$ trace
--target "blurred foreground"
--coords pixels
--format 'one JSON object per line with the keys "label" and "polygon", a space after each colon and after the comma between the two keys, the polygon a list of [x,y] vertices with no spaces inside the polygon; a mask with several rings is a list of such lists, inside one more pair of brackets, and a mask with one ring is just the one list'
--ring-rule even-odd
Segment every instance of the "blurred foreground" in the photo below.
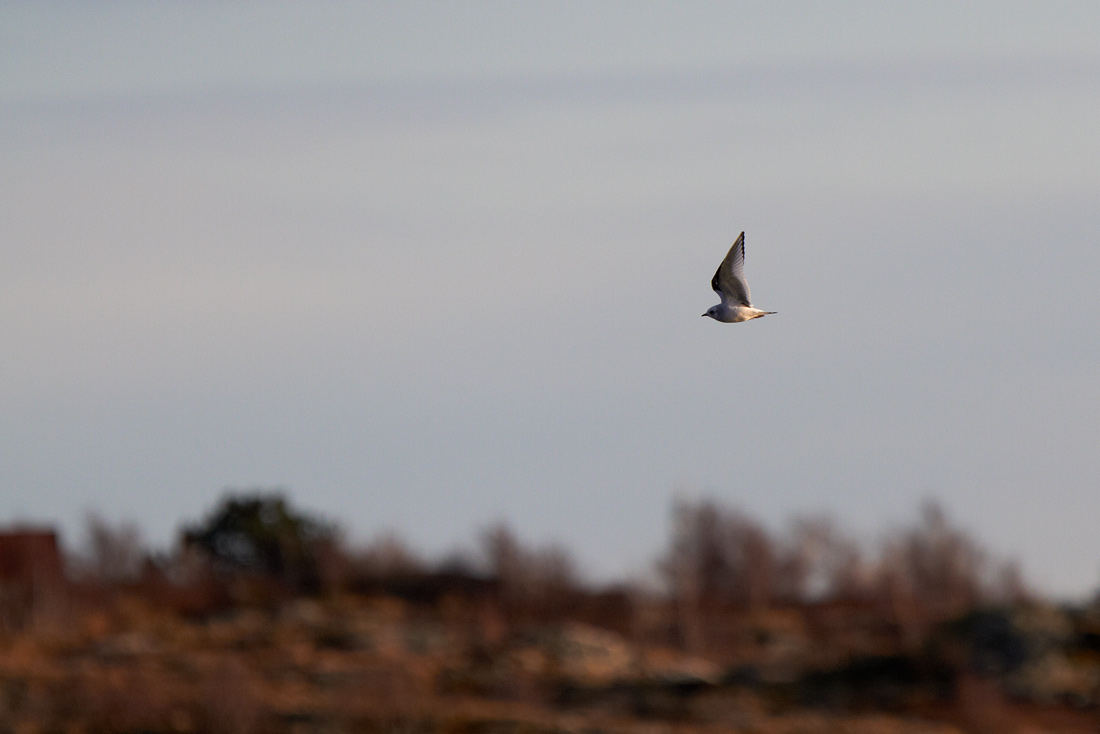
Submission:
{"label": "blurred foreground", "polygon": [[798,521],[779,539],[742,514],[710,503],[677,505],[671,541],[658,564],[662,582],[594,588],[582,584],[563,550],[526,548],[503,526],[484,533],[479,552],[429,565],[391,538],[354,551],[344,546],[334,525],[295,511],[279,495],[231,495],[204,520],[184,528],[177,551],[150,555],[135,529],[90,519],[87,548],[67,558],[50,530],[12,529],[0,534],[0,732],[601,732],[1095,732],[1100,725],[1100,606],[1061,609],[1031,597],[1011,567],[994,564],[933,505],[913,528],[897,533],[873,561],[822,518]]}

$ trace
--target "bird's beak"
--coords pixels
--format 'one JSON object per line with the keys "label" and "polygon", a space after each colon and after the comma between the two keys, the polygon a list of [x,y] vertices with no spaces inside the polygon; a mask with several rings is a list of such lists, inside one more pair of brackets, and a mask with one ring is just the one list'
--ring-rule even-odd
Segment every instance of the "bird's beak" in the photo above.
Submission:
{"label": "bird's beak", "polygon": [[705,313],[700,315],[703,317],[707,316],[707,314]]}

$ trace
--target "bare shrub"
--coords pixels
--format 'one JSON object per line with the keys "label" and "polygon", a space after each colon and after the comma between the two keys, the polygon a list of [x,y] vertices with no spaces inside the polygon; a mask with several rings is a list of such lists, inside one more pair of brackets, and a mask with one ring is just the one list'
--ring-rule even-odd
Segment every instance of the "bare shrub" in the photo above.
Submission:
{"label": "bare shrub", "polygon": [[[668,551],[658,563],[674,605],[681,644],[692,653],[731,653],[744,646],[746,632],[738,618],[746,613],[762,611],[772,604],[783,568],[776,544],[763,527],[742,513],[722,507],[711,501],[696,503],[681,501],[674,506],[672,539]],[[789,575],[797,575],[798,571],[792,568]]]}
{"label": "bare shrub", "polygon": [[929,624],[956,616],[990,599],[991,586],[988,582],[988,565],[986,553],[966,533],[949,522],[945,512],[937,503],[930,501],[923,506],[920,519],[915,526],[898,534],[898,538],[885,544],[879,564],[877,584],[880,596],[887,604],[904,634],[912,643]]}
{"label": "bare shrub", "polygon": [[992,572],[987,593],[992,602],[1011,605],[1026,603],[1034,600],[1034,595],[1025,580],[1019,564],[1013,560],[1000,562]]}
{"label": "bare shrub", "polygon": [[704,605],[731,605],[755,608],[766,606],[773,597],[779,566],[774,543],[762,526],[738,511],[724,508],[710,501],[697,504],[678,502],[673,511],[673,536],[669,550],[658,565],[674,597]]}
{"label": "bare shrub", "polygon": [[869,590],[869,573],[858,543],[842,533],[830,517],[818,516],[795,518],[781,551],[777,594],[782,600],[802,602],[855,599],[864,596]]}
{"label": "bare shrub", "polygon": [[564,612],[574,600],[579,586],[575,565],[565,549],[553,545],[541,548],[529,548],[524,546],[507,526],[501,523],[491,527],[482,534],[481,543],[485,563],[489,576],[497,582],[501,604],[509,611],[523,615],[544,618],[554,617]]}
{"label": "bare shrub", "polygon": [[406,545],[400,537],[393,533],[386,533],[376,540],[353,554],[353,563],[357,577],[368,578],[384,578],[425,573],[426,565],[422,559]]}
{"label": "bare shrub", "polygon": [[85,517],[85,537],[82,549],[74,560],[75,574],[80,578],[106,584],[131,583],[140,579],[148,553],[137,525],[130,522],[109,523],[95,512],[88,512]]}

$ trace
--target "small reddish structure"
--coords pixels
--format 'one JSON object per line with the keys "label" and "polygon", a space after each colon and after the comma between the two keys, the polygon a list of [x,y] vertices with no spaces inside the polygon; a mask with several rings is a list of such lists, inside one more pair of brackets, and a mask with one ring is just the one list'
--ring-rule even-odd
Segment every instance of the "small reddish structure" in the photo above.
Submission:
{"label": "small reddish structure", "polygon": [[0,531],[0,630],[13,630],[37,619],[54,616],[63,608],[67,589],[62,560],[55,531],[48,528],[27,528],[17,527]]}

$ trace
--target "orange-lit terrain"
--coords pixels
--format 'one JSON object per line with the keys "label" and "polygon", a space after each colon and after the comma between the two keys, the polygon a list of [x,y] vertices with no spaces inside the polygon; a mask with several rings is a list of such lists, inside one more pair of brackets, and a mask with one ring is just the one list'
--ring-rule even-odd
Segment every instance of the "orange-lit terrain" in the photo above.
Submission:
{"label": "orange-lit terrain", "polygon": [[65,560],[51,532],[10,529],[0,536],[0,732],[595,732],[1096,732],[1100,697],[1100,609],[1061,609],[1030,597],[1008,569],[990,569],[974,545],[933,509],[872,561],[821,520],[798,523],[788,537],[776,538],[739,513],[708,504],[678,506],[669,548],[659,562],[663,587],[622,586],[594,589],[581,584],[562,550],[525,548],[503,527],[485,533],[480,557],[427,564],[390,539],[358,551],[344,547],[331,526],[296,513],[275,495],[230,497],[204,521],[184,529],[177,552],[149,556],[132,530],[91,522],[89,549]]}

